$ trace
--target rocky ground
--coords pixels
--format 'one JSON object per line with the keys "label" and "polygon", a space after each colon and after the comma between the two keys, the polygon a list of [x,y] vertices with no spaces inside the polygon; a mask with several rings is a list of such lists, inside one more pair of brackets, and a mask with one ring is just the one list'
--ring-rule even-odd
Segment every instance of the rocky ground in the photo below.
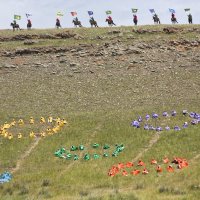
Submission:
{"label": "rocky ground", "polygon": [[[4,95],[10,91],[18,97],[22,90],[21,97],[24,93],[29,94],[31,88],[37,91],[38,97],[42,98],[42,92],[47,92],[49,97],[54,98],[49,90],[48,86],[57,91],[60,104],[64,106],[63,101],[66,103],[70,110],[106,109],[119,107],[123,109],[142,105],[146,107],[150,105],[160,106],[161,101],[163,106],[167,106],[171,104],[177,106],[176,103],[180,102],[187,106],[198,100],[200,96],[199,68],[200,58],[200,39],[199,35],[200,31],[199,27],[163,27],[159,28],[152,27],[144,29],[138,28],[139,29],[126,28],[95,30],[91,34],[89,29],[81,35],[81,29],[77,30],[63,30],[59,32],[41,33],[24,33],[19,32],[12,35],[0,37],[1,44],[7,48],[0,48],[1,61],[0,64],[1,83],[2,87],[1,103],[4,101]],[[25,87],[16,93],[16,85]],[[14,103],[13,97],[9,100]]]}

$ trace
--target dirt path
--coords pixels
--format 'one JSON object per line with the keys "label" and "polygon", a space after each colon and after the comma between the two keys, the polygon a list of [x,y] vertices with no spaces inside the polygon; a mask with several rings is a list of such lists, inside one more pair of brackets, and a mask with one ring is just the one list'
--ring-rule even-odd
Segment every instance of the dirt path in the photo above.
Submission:
{"label": "dirt path", "polygon": [[38,144],[41,138],[39,137],[40,138],[36,138],[34,142],[31,144],[25,152],[26,153],[23,153],[21,157],[17,160],[16,167],[12,168],[10,171],[12,174],[17,172],[21,167],[21,166],[23,163],[26,157],[27,158],[29,156]]}
{"label": "dirt path", "polygon": [[191,162],[195,162],[200,156],[200,154],[198,154],[189,161]]}
{"label": "dirt path", "polygon": [[156,133],[149,142],[148,146],[146,147],[138,153],[138,154],[132,161],[132,162],[136,162],[137,160],[141,158],[144,153],[151,149],[152,146],[156,143],[157,143],[158,139],[159,141],[160,136],[160,132],[156,132]]}

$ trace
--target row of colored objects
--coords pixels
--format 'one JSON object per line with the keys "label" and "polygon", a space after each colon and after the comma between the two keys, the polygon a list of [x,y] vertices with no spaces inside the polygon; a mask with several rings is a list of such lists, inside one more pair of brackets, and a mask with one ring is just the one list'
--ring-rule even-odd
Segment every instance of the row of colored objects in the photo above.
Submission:
{"label": "row of colored objects", "polygon": [[[102,146],[101,146],[97,143],[95,143],[91,145],[92,149],[98,150],[96,149],[101,149],[104,151],[102,155],[100,153],[88,153],[89,152],[90,152],[90,148],[87,148],[83,145],[82,144],[78,146],[72,145],[69,150],[67,150],[63,147],[54,152],[54,155],[57,157],[66,159],[70,160],[71,159],[75,160],[79,160],[81,156],[84,160],[89,160],[92,158],[96,160],[102,157],[109,157],[109,154],[108,149],[110,149],[110,145],[106,144],[105,144]],[[114,151],[111,153],[112,157],[117,157],[124,149],[125,148],[123,144],[118,145],[117,143],[114,148]],[[86,152],[83,156],[76,154],[78,153],[73,154],[72,152],[79,151],[85,151],[83,150],[87,150],[87,154]]]}
{"label": "row of colored objects", "polygon": [[[109,176],[113,177],[118,174],[120,174],[124,176],[128,176],[128,174],[135,175],[141,174],[145,175],[149,173],[151,171],[149,170],[148,170],[146,165],[142,160],[138,160],[138,162],[136,165],[132,162],[130,161],[124,164],[125,163],[119,163],[116,165],[114,165],[109,169],[108,174]],[[165,157],[160,165],[157,161],[158,160],[152,159],[149,164],[154,165],[155,165],[154,170],[155,171],[158,173],[162,173],[164,168],[169,172],[171,173],[175,171],[175,169],[179,169],[178,170],[188,167],[188,162],[186,159],[177,157],[173,158],[173,159],[170,164],[170,162],[169,158]],[[162,163],[163,164],[168,166],[162,167]],[[128,172],[128,169],[130,169],[130,172]],[[134,170],[133,168],[134,166]]]}
{"label": "row of colored objects", "polygon": [[[157,123],[157,119],[173,117],[175,119],[176,116],[178,115],[176,111],[174,110],[169,113],[165,111],[161,114],[163,115],[159,115],[156,113],[152,113],[152,115],[146,114],[146,115],[143,119],[142,116],[140,116],[135,120],[133,120],[130,125],[136,128],[142,128],[142,126],[144,130],[150,130],[161,131],[165,130],[168,131],[170,130],[179,131],[182,129],[188,128],[189,124],[194,125],[200,124],[200,114],[196,112],[190,112],[190,114],[187,110],[183,110],[181,115],[186,116],[184,117],[189,116],[189,118],[190,122],[185,121],[181,126],[176,125],[172,127],[168,126],[168,125],[164,127],[160,126]],[[152,126],[154,125],[150,124],[150,120],[152,124],[153,123],[157,124],[157,125]],[[153,120],[155,121],[151,121],[151,119]],[[187,119],[186,117],[185,119]]]}
{"label": "row of colored objects", "polygon": [[[43,117],[41,117],[39,123],[46,126],[45,130],[42,130],[39,132],[31,131],[29,132],[29,136],[30,138],[41,137],[45,137],[48,135],[52,135],[59,132],[63,126],[67,124],[67,121],[58,117],[55,120],[53,117],[49,117],[46,119]],[[17,133],[14,133],[14,131],[10,130],[14,127],[21,128],[25,128],[26,125],[31,125],[35,124],[35,126],[38,125],[33,117],[30,117],[30,118],[26,123],[24,119],[19,119],[18,121],[14,120],[13,121],[9,123],[5,122],[4,124],[0,126],[0,136],[1,136],[10,140],[14,138],[15,135],[18,139],[21,139],[27,135],[25,134],[23,134],[21,130]],[[38,129],[41,127],[37,126],[37,130]],[[42,127],[40,128],[42,129]]]}

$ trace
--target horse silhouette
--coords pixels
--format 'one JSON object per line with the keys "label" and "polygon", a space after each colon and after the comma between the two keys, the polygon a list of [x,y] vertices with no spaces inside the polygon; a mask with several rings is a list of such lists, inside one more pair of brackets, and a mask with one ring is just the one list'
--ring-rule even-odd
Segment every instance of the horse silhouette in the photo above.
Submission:
{"label": "horse silhouette", "polygon": [[55,26],[57,29],[62,28],[60,22],[61,21],[56,21],[56,25]]}
{"label": "horse silhouette", "polygon": [[161,24],[159,17],[156,15],[153,16],[154,24]]}
{"label": "horse silhouette", "polygon": [[172,17],[171,20],[172,24],[175,24],[179,22],[177,20],[176,17]]}
{"label": "horse silhouette", "polygon": [[136,26],[138,22],[137,18],[134,18],[133,21]]}
{"label": "horse silhouette", "polygon": [[75,20],[75,19],[71,22],[73,22],[75,27],[78,27],[76,26],[81,27],[82,27],[82,25],[80,21],[79,20]]}
{"label": "horse silhouette", "polygon": [[30,30],[32,26],[32,24],[33,23],[29,22],[27,24],[27,29]]}
{"label": "horse silhouette", "polygon": [[189,24],[190,24],[194,23],[192,21],[192,15],[190,13],[188,16],[188,20]]}
{"label": "horse silhouette", "polygon": [[90,19],[89,21],[91,25],[91,27],[95,26],[93,27],[98,27],[98,24],[97,23],[94,19]]}
{"label": "horse silhouette", "polygon": [[16,30],[21,30],[19,24],[11,22],[13,23],[9,24],[12,26],[13,30],[14,32],[16,28]]}
{"label": "horse silhouette", "polygon": [[108,24],[108,26],[116,26],[116,24],[112,21],[114,20],[106,19],[106,21]]}

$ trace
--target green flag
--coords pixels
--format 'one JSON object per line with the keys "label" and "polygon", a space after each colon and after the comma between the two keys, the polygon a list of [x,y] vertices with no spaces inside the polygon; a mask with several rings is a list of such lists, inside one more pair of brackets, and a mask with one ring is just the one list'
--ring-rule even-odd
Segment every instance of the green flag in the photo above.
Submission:
{"label": "green flag", "polygon": [[112,11],[108,10],[106,12],[107,15],[112,14]]}
{"label": "green flag", "polygon": [[185,12],[191,11],[190,10],[190,8],[183,9],[185,10]]}
{"label": "green flag", "polygon": [[136,9],[132,8],[132,13],[137,13],[138,9]]}
{"label": "green flag", "polygon": [[14,19],[17,20],[21,20],[21,16],[19,15],[14,15]]}
{"label": "green flag", "polygon": [[57,11],[57,16],[64,16],[64,14],[63,13],[59,11],[58,13]]}

